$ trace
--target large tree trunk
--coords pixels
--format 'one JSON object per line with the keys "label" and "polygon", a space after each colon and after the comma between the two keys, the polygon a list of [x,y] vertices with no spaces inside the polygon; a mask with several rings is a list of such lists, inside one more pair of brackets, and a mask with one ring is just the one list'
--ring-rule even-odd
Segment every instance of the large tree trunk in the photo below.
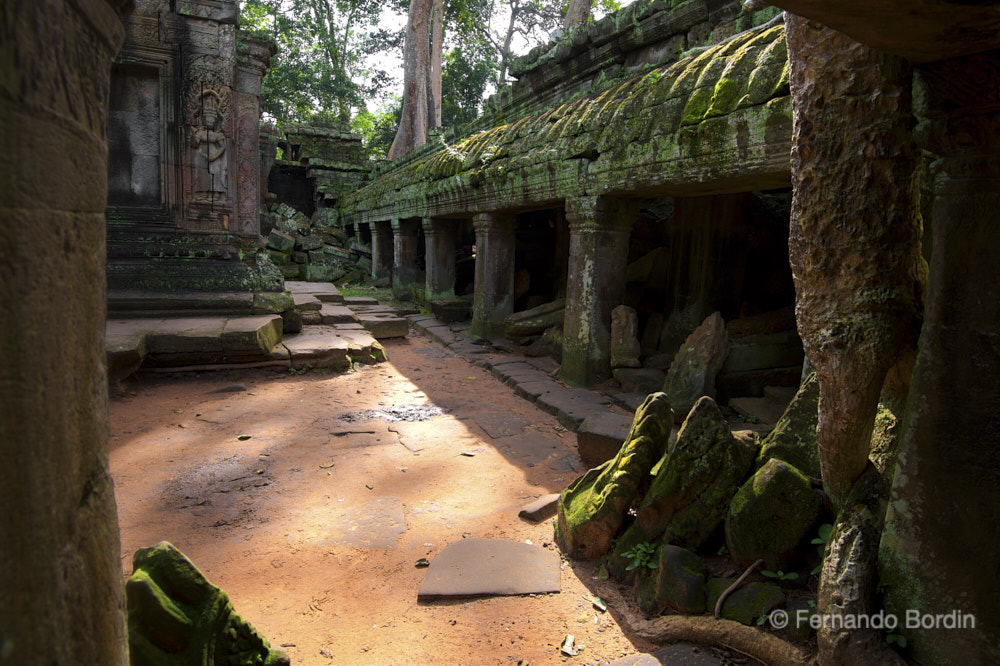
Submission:
{"label": "large tree trunk", "polygon": [[592,0],[571,0],[570,4],[568,8],[564,23],[564,29],[568,29],[578,24],[586,22],[590,15],[592,4]]}
{"label": "large tree trunk", "polygon": [[387,157],[393,159],[403,156],[426,142],[429,129],[440,125],[441,45],[443,34],[443,11],[442,0],[411,0],[404,44],[404,76],[402,114],[398,130]]}

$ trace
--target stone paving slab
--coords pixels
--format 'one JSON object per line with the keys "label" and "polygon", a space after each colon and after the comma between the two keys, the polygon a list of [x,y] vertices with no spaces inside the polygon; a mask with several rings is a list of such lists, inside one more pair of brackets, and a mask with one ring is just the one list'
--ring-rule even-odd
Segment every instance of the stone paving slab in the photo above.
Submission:
{"label": "stone paving slab", "polygon": [[515,414],[491,412],[474,414],[471,419],[480,426],[490,437],[494,439],[510,437],[522,433],[525,426],[529,425],[528,421]]}
{"label": "stone paving slab", "polygon": [[293,294],[312,294],[320,301],[328,303],[338,303],[343,302],[344,298],[337,288],[332,283],[324,282],[289,281],[285,280],[285,289]]}
{"label": "stone paving slab", "polygon": [[322,303],[316,296],[310,293],[293,293],[292,294],[293,301],[296,307],[302,311],[317,311],[321,309]]}
{"label": "stone paving slab", "polygon": [[593,466],[598,465],[614,457],[618,452],[627,437],[634,417],[610,411],[596,413],[586,418],[581,424],[577,434],[578,453],[585,462]]}
{"label": "stone paving slab", "polygon": [[363,506],[352,506],[344,507],[344,513],[334,518],[333,524],[326,534],[315,544],[320,547],[343,546],[365,549],[379,549],[390,550],[395,548],[399,538],[405,531],[405,520],[402,500],[394,497],[372,499]]}
{"label": "stone paving slab", "polygon": [[283,324],[280,315],[258,315],[260,316],[232,318],[226,320],[221,336],[222,351],[225,355],[246,353],[251,354],[262,352],[269,352],[281,341]]}
{"label": "stone paving slab", "polygon": [[576,431],[584,419],[598,411],[607,411],[608,400],[587,390],[581,389],[563,389],[565,390],[546,393],[538,397],[536,404],[545,411],[555,415],[562,425]]}
{"label": "stone paving slab", "polygon": [[349,296],[343,298],[343,303],[348,306],[361,305],[379,305],[377,298],[368,296]]}
{"label": "stone paving slab", "polygon": [[515,595],[560,592],[560,559],[557,553],[524,543],[489,539],[469,538],[449,545],[433,558],[418,593],[418,599],[496,595]]}
{"label": "stone paving slab", "polygon": [[536,500],[522,508],[517,516],[537,523],[554,516],[557,512],[560,494],[556,493],[542,495]]}
{"label": "stone paving slab", "polygon": [[353,311],[348,307],[342,305],[328,304],[323,304],[319,311],[321,323],[328,325],[334,325],[350,323],[357,323],[357,318]]}
{"label": "stone paving slab", "polygon": [[533,467],[546,461],[559,451],[563,450],[562,442],[556,437],[537,432],[526,432],[518,435],[504,438],[499,444],[501,453],[506,457],[528,467]]}
{"label": "stone paving slab", "polygon": [[409,332],[409,323],[407,319],[387,314],[375,313],[371,314],[365,313],[360,313],[356,315],[356,320],[377,339],[383,339],[401,337],[405,337]]}
{"label": "stone paving slab", "polygon": [[729,400],[729,406],[741,415],[750,419],[752,424],[754,419],[761,425],[773,426],[779,421],[788,405],[768,398],[758,397],[740,397]]}
{"label": "stone paving slab", "polygon": [[292,368],[300,369],[309,366],[315,368],[327,368],[346,369],[351,365],[350,350],[350,343],[342,337],[338,336],[335,328],[327,326],[305,326],[301,333],[286,337],[283,341],[283,346],[290,352]]}
{"label": "stone paving slab", "polygon": [[564,389],[554,381],[550,380],[521,382],[513,385],[516,394],[524,399],[534,402],[540,397],[545,394]]}

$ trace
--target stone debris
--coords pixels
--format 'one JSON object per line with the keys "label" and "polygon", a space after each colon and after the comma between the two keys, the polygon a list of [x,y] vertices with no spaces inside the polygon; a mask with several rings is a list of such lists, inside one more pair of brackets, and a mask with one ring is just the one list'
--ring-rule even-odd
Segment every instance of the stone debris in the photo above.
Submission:
{"label": "stone debris", "polygon": [[557,553],[524,543],[490,539],[468,538],[449,545],[432,559],[418,593],[418,599],[500,595],[542,594],[560,592],[560,559]]}

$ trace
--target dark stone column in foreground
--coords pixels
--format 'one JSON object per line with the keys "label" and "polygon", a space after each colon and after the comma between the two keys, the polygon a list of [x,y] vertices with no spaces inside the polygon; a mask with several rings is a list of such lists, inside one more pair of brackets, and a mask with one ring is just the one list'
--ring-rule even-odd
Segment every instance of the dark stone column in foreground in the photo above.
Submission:
{"label": "dark stone column in foreground", "polygon": [[111,59],[125,37],[119,13],[129,3],[98,0],[7,0],[0,15],[0,40],[5,55],[0,59],[0,145],[4,158],[0,162],[0,323],[5,358],[0,365],[0,508],[0,660],[5,664],[96,664],[117,666],[127,664],[119,533],[112,480],[108,466],[108,389],[103,346],[105,319],[105,211],[107,192],[107,129]]}
{"label": "dark stone column in foreground", "polygon": [[457,222],[450,220],[428,218],[423,220],[423,227],[425,238],[425,258],[426,274],[425,293],[426,301],[455,297],[455,259]]}
{"label": "dark stone column in foreground", "polygon": [[475,216],[473,221],[476,235],[475,286],[473,317],[471,331],[475,335],[487,338],[502,333],[504,319],[513,312],[513,286],[516,216],[502,213],[483,213]]}
{"label": "dark stone column in foreground", "polygon": [[393,230],[389,221],[370,222],[372,245],[372,271],[371,276],[376,279],[391,278],[394,256]]}
{"label": "dark stone column in foreground", "polygon": [[566,216],[570,233],[570,247],[561,377],[567,382],[578,385],[592,385],[610,377],[611,310],[622,303],[625,287],[625,273],[631,228],[638,213],[638,203],[634,201],[596,197],[581,197],[566,201]]}
{"label": "dark stone column in foreground", "polygon": [[418,281],[418,272],[417,259],[419,224],[419,220],[394,219],[391,224],[393,233],[394,249],[392,278],[393,276],[393,291],[397,298],[408,299],[412,298],[411,286]]}
{"label": "dark stone column in foreground", "polygon": [[1000,663],[1000,550],[995,526],[1000,510],[1000,284],[997,256],[1000,236],[1000,50],[923,66],[917,71],[915,93],[918,144],[939,157],[931,166],[935,181],[933,248],[924,322],[909,396],[905,425],[879,557],[888,608],[902,618],[911,609],[924,616],[959,613],[959,629],[938,621],[934,627],[904,630],[915,658],[923,664]]}

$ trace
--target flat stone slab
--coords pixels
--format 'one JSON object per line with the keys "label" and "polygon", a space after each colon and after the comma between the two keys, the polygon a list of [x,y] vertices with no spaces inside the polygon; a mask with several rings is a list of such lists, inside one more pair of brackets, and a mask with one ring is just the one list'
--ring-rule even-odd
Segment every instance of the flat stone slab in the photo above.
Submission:
{"label": "flat stone slab", "polygon": [[555,391],[539,396],[536,402],[543,410],[555,415],[562,425],[575,430],[579,427],[583,420],[597,411],[607,411],[608,400],[583,389],[567,389],[560,391]]}
{"label": "flat stone slab", "polygon": [[510,460],[528,467],[533,467],[544,462],[563,449],[563,444],[558,438],[537,432],[529,432],[503,439],[500,452]]}
{"label": "flat stone slab", "polygon": [[472,420],[480,426],[490,437],[494,439],[513,436],[522,433],[525,426],[529,425],[528,421],[514,414],[504,413],[490,412],[472,415]]}
{"label": "flat stone slab", "polygon": [[315,282],[297,281],[285,280],[285,289],[293,294],[312,294],[320,301],[328,303],[338,303],[343,302],[344,298],[337,288],[332,283],[324,282]]}
{"label": "flat stone slab", "polygon": [[581,458],[587,463],[595,466],[612,458],[617,454],[625,440],[632,425],[633,417],[615,412],[606,411],[596,413],[586,418],[581,424],[577,434],[578,451]]}
{"label": "flat stone slab", "polygon": [[778,422],[788,405],[768,398],[754,397],[740,397],[729,400],[729,406],[738,413],[752,421],[756,419],[759,424],[772,426]]}
{"label": "flat stone slab", "polygon": [[314,368],[335,368],[342,369],[350,367],[350,343],[338,335],[335,328],[324,326],[306,326],[300,334],[287,336],[283,341],[283,345],[290,353],[292,368],[302,369],[307,365]]}
{"label": "flat stone slab", "polygon": [[555,515],[557,511],[560,494],[554,493],[544,495],[522,508],[519,512],[518,516],[524,519],[534,522],[540,522],[549,518]]}
{"label": "flat stone slab", "polygon": [[226,320],[221,336],[223,354],[256,354],[269,352],[281,341],[283,324],[280,315],[261,315],[257,316],[233,318]]}
{"label": "flat stone slab", "polygon": [[109,320],[106,324],[105,351],[108,376],[111,381],[118,381],[127,377],[139,369],[146,356],[146,333],[140,330],[133,330],[128,326],[118,326],[124,322]]}
{"label": "flat stone slab", "polygon": [[377,299],[373,297],[361,296],[350,296],[348,297],[344,297],[343,301],[345,305],[377,305],[379,304]]}
{"label": "flat stone slab", "polygon": [[327,304],[323,304],[319,311],[322,324],[333,325],[352,323],[357,323],[357,319],[353,311],[348,307],[343,305]]}
{"label": "flat stone slab", "polygon": [[560,559],[557,553],[524,543],[487,539],[464,539],[446,547],[432,560],[418,594],[418,599],[496,595],[514,595],[560,592]]}
{"label": "flat stone slab", "polygon": [[516,383],[514,385],[515,394],[525,399],[533,402],[538,400],[541,396],[555,391],[562,390],[562,387],[552,380],[541,380],[539,381],[532,381]]}
{"label": "flat stone slab", "polygon": [[322,302],[311,293],[293,293],[292,294],[293,301],[296,307],[302,311],[316,311],[320,310],[322,306]]}
{"label": "flat stone slab", "polygon": [[345,512],[336,518],[331,528],[317,544],[323,547],[338,545],[356,548],[390,550],[395,548],[399,538],[405,531],[405,520],[402,500],[394,497],[372,499],[362,507],[346,507]]}
{"label": "flat stone slab", "polygon": [[443,325],[425,326],[423,330],[430,338],[443,345],[447,346],[453,344],[459,340],[458,336],[446,326]]}
{"label": "flat stone slab", "polygon": [[380,339],[404,337],[409,333],[409,323],[407,319],[390,315],[374,314],[362,314],[356,315],[356,320],[369,331],[375,338]]}

